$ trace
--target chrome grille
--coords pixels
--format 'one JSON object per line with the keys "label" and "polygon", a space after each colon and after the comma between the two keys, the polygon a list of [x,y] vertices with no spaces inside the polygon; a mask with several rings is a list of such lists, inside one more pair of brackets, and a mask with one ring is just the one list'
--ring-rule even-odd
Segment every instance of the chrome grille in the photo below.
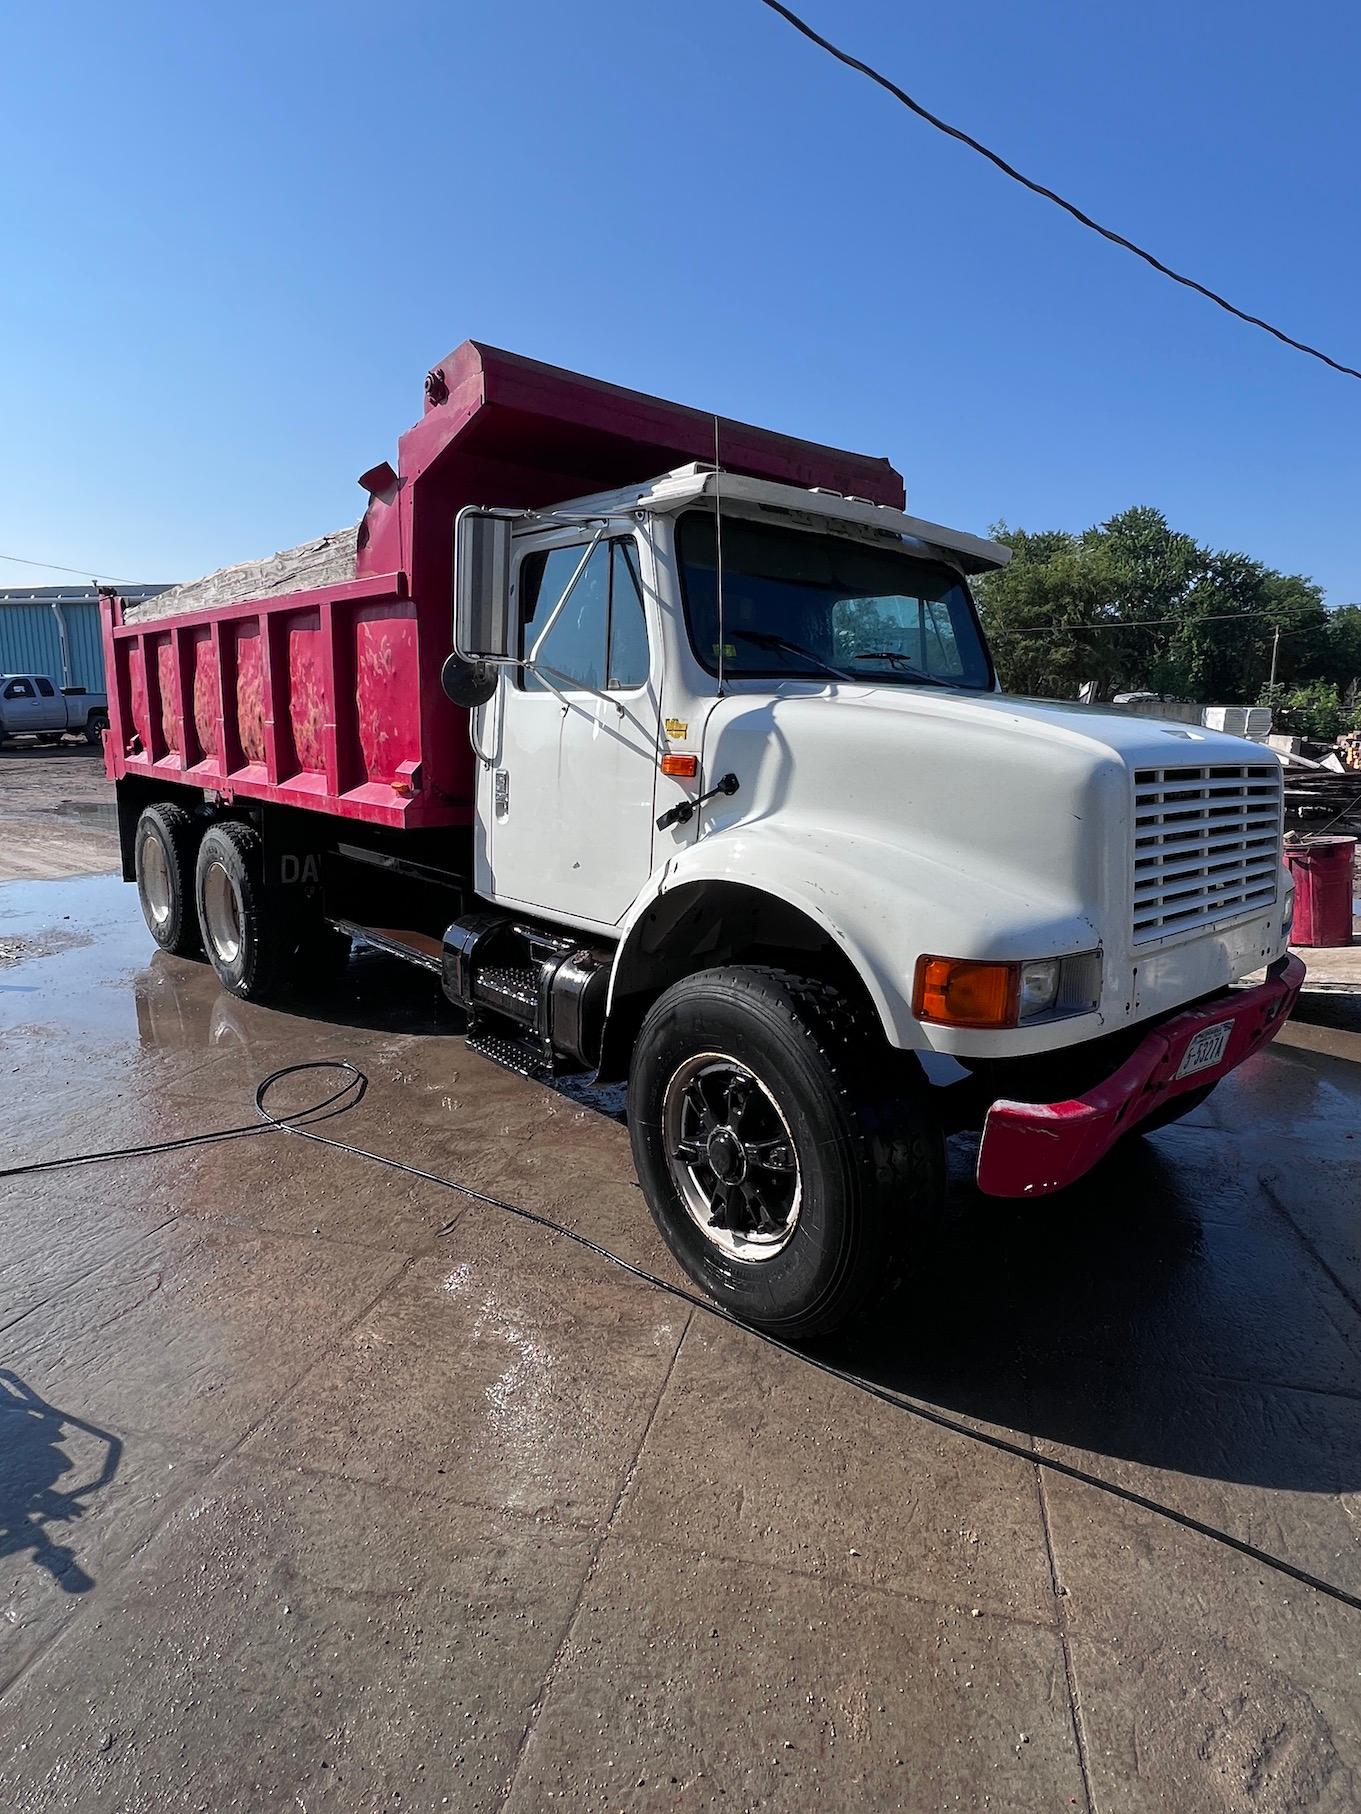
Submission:
{"label": "chrome grille", "polygon": [[1281,865],[1282,772],[1279,762],[1146,768],[1135,770],[1133,943],[1137,945],[1266,908],[1276,901]]}

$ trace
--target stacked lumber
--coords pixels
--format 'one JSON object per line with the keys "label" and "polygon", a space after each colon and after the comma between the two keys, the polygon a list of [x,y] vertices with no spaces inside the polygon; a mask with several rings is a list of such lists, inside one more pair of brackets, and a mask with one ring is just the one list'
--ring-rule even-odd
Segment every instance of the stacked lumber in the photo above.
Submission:
{"label": "stacked lumber", "polygon": [[1291,766],[1286,768],[1284,776],[1284,795],[1287,823],[1308,825],[1322,816],[1335,820],[1341,829],[1361,828],[1361,774],[1318,766],[1308,768]]}

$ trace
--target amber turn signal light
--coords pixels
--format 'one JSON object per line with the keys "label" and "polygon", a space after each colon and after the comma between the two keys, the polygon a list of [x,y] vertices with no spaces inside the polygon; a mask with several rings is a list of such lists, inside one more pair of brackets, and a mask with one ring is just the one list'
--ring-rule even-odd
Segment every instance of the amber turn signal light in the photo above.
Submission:
{"label": "amber turn signal light", "polygon": [[913,1014],[922,1021],[965,1028],[1003,1028],[1017,1025],[1019,1017],[1019,966],[1013,963],[976,961],[926,955],[917,961],[913,999]]}
{"label": "amber turn signal light", "polygon": [[660,768],[663,775],[680,779],[693,779],[698,775],[699,763],[698,755],[688,754],[666,754],[661,757]]}

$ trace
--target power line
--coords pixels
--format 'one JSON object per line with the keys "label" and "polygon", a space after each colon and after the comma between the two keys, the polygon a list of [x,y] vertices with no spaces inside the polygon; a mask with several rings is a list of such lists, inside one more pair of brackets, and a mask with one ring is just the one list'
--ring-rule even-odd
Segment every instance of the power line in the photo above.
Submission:
{"label": "power line", "polygon": [[1284,344],[1319,361],[1340,374],[1361,380],[1361,372],[1239,307],[1201,283],[1174,270],[1155,255],[1123,235],[1097,222],[1073,203],[1046,186],[1024,175],[999,155],[970,134],[935,115],[877,69],[833,44],[779,0],[760,0],[798,32],[847,67],[853,69],[884,89],[920,119],[979,154],[1012,180],[1066,212],[1081,225],[1131,253],[1172,281],[1197,293],[1242,322],[1262,330]]}
{"label": "power line", "polygon": [[[76,568],[49,561],[31,559],[0,553],[0,560],[35,567],[82,576],[93,581],[94,576],[89,568]],[[107,583],[136,585],[142,583],[105,575],[104,578]]]}
{"label": "power line", "polygon": [[[1275,614],[1265,610],[1211,614],[1188,613],[1181,616],[1152,619],[1106,620],[1078,623],[1060,622],[998,627],[989,634],[1021,634],[1046,632],[1139,629],[1175,625],[1187,627],[1210,622],[1273,619]],[[1320,625],[1307,625],[1278,631],[1280,635],[1299,634],[1317,628],[1326,628],[1326,622]]]}

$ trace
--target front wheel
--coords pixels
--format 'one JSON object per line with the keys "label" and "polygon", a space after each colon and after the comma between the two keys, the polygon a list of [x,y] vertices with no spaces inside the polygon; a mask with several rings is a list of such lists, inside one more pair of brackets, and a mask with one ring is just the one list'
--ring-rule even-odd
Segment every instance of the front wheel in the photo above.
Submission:
{"label": "front wheel", "polygon": [[875,1017],[826,984],[763,967],[732,967],[701,972],[672,985],[651,1008],[638,1035],[630,1077],[629,1124],[636,1167],[658,1229],[686,1272],[732,1314],[790,1340],[830,1333],[896,1278],[912,1218],[940,1202],[944,1179],[944,1138],[926,1104],[926,1084],[910,1060],[886,1049]]}
{"label": "front wheel", "polygon": [[84,728],[84,736],[87,744],[97,747],[101,744],[103,733],[108,727],[109,721],[106,713],[100,712],[95,712],[90,715]]}

